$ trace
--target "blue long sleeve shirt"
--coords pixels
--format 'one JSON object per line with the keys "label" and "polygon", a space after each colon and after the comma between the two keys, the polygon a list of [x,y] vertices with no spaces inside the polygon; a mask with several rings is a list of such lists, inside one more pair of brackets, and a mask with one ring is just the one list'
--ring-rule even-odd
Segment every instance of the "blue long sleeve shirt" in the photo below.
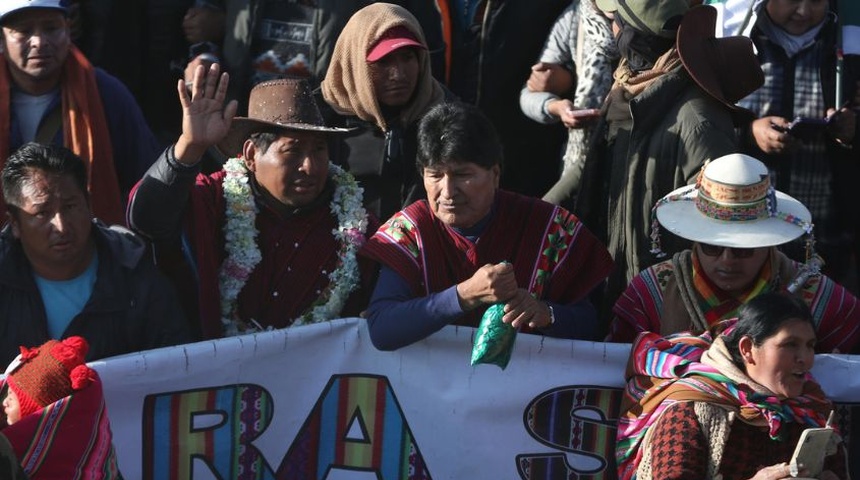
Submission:
{"label": "blue long sleeve shirt", "polygon": [[[375,347],[381,350],[395,350],[418,341],[438,331],[458,318],[465,313],[460,304],[455,284],[444,290],[427,296],[414,298],[407,281],[392,269],[383,265],[368,309],[368,325],[371,339]],[[540,330],[543,334],[554,337],[589,340],[594,340],[597,329],[597,317],[596,310],[587,298],[568,304],[562,304],[545,301],[553,310],[555,321],[551,326]]]}

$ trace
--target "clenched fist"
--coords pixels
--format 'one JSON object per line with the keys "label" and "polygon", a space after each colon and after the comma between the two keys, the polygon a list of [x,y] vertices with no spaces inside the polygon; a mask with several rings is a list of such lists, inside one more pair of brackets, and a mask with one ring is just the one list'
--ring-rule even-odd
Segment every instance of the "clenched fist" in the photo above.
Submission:
{"label": "clenched fist", "polygon": [[512,264],[507,263],[494,264],[487,264],[478,269],[470,278],[460,283],[456,287],[461,306],[466,312],[483,305],[506,302],[517,294],[517,284]]}

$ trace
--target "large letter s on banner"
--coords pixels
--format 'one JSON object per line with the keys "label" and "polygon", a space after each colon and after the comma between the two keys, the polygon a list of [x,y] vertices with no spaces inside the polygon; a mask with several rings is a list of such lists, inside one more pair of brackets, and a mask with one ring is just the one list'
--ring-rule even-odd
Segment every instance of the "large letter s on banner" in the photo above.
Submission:
{"label": "large letter s on banner", "polygon": [[614,458],[615,439],[617,416],[621,398],[621,389],[579,385],[556,388],[542,393],[530,402],[524,413],[524,425],[529,434],[541,444],[562,452],[536,453],[518,455],[516,460],[519,477],[524,480],[578,479],[583,480],[613,479],[617,476]]}

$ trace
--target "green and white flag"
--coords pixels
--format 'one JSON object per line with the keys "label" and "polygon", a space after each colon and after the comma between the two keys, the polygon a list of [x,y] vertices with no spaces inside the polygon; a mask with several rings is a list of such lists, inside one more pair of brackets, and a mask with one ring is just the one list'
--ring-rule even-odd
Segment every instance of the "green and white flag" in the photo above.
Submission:
{"label": "green and white flag", "polygon": [[860,55],[860,0],[839,0],[839,12],[840,22],[842,26],[842,46],[844,54],[856,54]]}

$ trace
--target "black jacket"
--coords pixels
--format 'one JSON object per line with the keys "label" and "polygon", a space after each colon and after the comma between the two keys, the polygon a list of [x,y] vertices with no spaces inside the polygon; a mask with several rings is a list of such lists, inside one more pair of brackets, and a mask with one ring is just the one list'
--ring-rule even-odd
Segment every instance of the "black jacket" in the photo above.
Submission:
{"label": "black jacket", "polygon": [[331,151],[332,161],[343,166],[351,172],[364,190],[364,205],[367,210],[381,219],[385,220],[406,206],[426,196],[421,178],[416,167],[417,137],[417,123],[404,128],[396,127],[384,132],[372,123],[364,121],[356,117],[341,117],[338,123],[349,128],[355,128],[354,133],[337,140]]}
{"label": "black jacket", "polygon": [[[96,222],[92,229],[98,254],[97,278],[91,296],[83,309],[71,322],[63,334],[63,338],[75,335],[83,336],[91,346],[85,360],[90,361],[116,355],[190,342],[189,328],[172,286],[157,270],[147,253],[147,248],[143,241],[130,232],[112,229]],[[19,346],[35,347],[49,340],[45,308],[29,263],[20,243],[7,227],[0,235],[0,364],[8,365],[19,352]]]}

